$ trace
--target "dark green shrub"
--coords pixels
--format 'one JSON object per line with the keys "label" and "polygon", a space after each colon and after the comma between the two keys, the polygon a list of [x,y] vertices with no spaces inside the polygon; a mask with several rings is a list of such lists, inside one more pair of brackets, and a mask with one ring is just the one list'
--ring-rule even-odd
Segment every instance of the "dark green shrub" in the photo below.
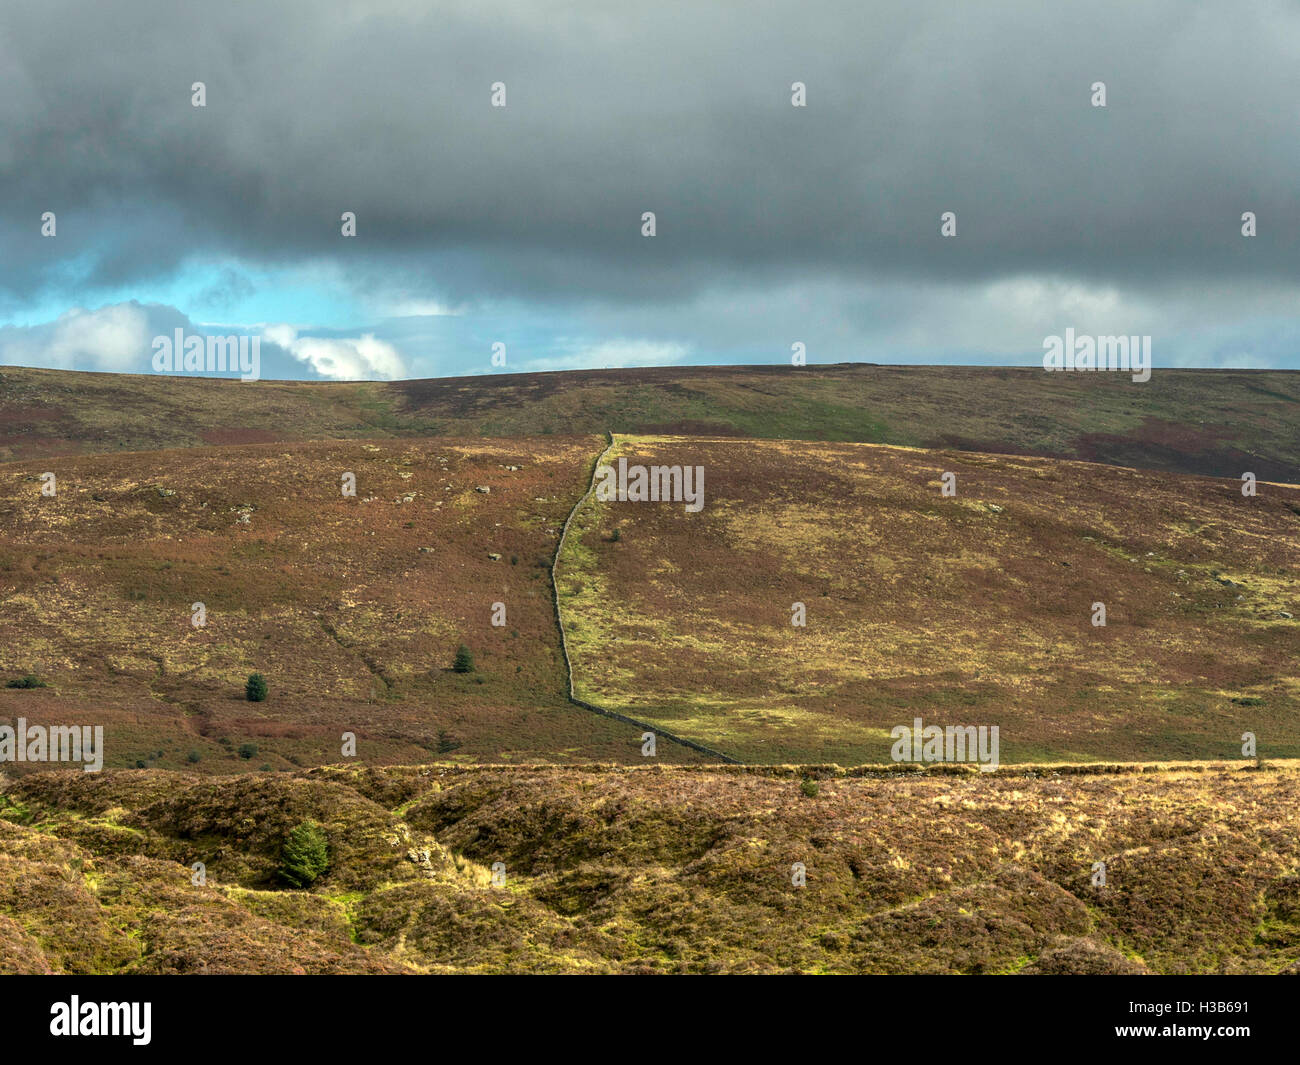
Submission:
{"label": "dark green shrub", "polygon": [[474,663],[471,651],[463,644],[458,647],[453,666],[453,670],[458,673],[469,673],[474,671]]}
{"label": "dark green shrub", "polygon": [[819,793],[819,784],[815,779],[808,777],[804,777],[801,781],[800,788],[803,795],[810,798],[816,797]]}
{"label": "dark green shrub", "polygon": [[280,866],[278,871],[281,879],[293,887],[303,889],[311,886],[328,868],[328,845],[326,836],[320,826],[314,822],[308,821],[297,825],[289,834],[283,846]]}
{"label": "dark green shrub", "polygon": [[238,749],[239,756],[244,759],[250,759],[256,755],[259,751],[258,745],[251,742],[247,742],[240,745]]}
{"label": "dark green shrub", "polygon": [[27,689],[42,688],[47,686],[45,682],[33,674],[27,674],[20,678],[8,681],[5,687],[19,689]]}
{"label": "dark green shrub", "polygon": [[259,673],[252,673],[248,678],[246,685],[246,696],[248,701],[253,702],[263,701],[267,698],[268,688],[264,677]]}
{"label": "dark green shrub", "polygon": [[191,763],[198,763],[202,757],[201,752],[196,749],[192,749],[188,752],[187,759]]}

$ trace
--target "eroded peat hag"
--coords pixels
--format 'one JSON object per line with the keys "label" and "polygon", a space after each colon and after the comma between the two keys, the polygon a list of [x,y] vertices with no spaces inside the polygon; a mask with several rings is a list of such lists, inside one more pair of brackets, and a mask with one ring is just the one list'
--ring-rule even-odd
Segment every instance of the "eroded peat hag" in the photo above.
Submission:
{"label": "eroded peat hag", "polygon": [[[993,774],[812,767],[335,767],[264,777],[208,777],[174,772],[30,775],[0,791],[0,956],[9,972],[162,972],[987,973],[1281,973],[1300,966],[1300,915],[1294,871],[1300,852],[1291,821],[1300,796],[1295,762],[1261,772],[1237,765],[1005,768]],[[329,863],[309,891],[287,887],[280,875],[288,834],[303,822],[320,825]],[[814,798],[799,786],[810,773],[820,782]]]}

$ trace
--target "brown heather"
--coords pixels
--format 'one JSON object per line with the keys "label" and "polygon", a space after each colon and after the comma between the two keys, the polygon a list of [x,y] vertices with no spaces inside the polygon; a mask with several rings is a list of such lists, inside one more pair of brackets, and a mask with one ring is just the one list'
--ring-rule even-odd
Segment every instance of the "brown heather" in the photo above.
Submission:
{"label": "brown heather", "polygon": [[[0,371],[0,680],[35,675],[46,687],[0,689],[0,723],[104,725],[107,772],[8,764],[0,778],[0,971],[37,973],[358,972],[1300,973],[1300,628],[1300,373],[1159,371],[1149,384],[1024,370],[839,366],[606,371],[381,384],[238,383],[13,369]],[[751,764],[721,766],[661,736],[653,766],[640,754],[642,728],[570,703],[550,573],[561,528],[586,489],[607,429],[631,461],[705,466],[705,508],[588,501],[575,513],[556,572],[578,697]],[[1002,770],[892,764],[890,728],[924,723],[1000,726]],[[275,875],[287,835],[308,820],[326,832],[331,866],[309,891],[287,890]],[[243,687],[252,672],[266,676],[270,698],[249,703]],[[1257,733],[1263,766],[1241,756],[1242,732]],[[1247,500],[1236,478],[1249,469],[1265,483]],[[358,759],[342,765],[342,733],[356,733]],[[461,643],[473,653],[473,674],[451,669]],[[957,473],[958,497],[940,497],[942,472]],[[1107,628],[1089,625],[1092,602],[1107,603]],[[339,494],[342,473],[357,474],[357,499]],[[789,625],[793,601],[807,605],[807,628]],[[58,475],[57,498],[39,494],[44,471]],[[190,625],[192,603],[206,604],[206,628]],[[505,887],[490,885],[493,863],[506,863]],[[791,886],[794,862],[807,866],[807,886]]]}
{"label": "brown heather", "polygon": [[[24,776],[0,795],[0,972],[419,972],[1268,973],[1300,971],[1300,845],[1293,818],[1300,799],[1300,765],[1289,763],[1264,771],[1228,765],[1010,769],[989,775],[870,770],[859,776],[829,767],[454,767],[326,768],[259,779],[160,772],[46,773]],[[329,836],[332,865],[310,893],[277,889],[274,874],[280,844],[290,827],[310,818]],[[820,778],[818,798],[805,799],[798,784],[809,771]],[[508,869],[504,888],[491,888],[489,867],[500,860]],[[191,886],[190,863],[207,863],[207,886]],[[1107,887],[1091,887],[1093,862],[1107,862]],[[793,862],[807,865],[807,887],[790,885]]]}
{"label": "brown heather", "polygon": [[865,442],[1009,454],[1033,454],[1226,477],[1250,470],[1263,480],[1300,482],[1300,371],[1158,369],[1148,383],[1135,385],[1123,374],[1044,373],[1041,369],[841,364],[806,366],[693,366],[493,375],[386,383],[262,382],[250,385],[234,381],[4,367],[0,374],[0,459],[297,440],[445,436],[527,437],[544,434],[656,433]]}

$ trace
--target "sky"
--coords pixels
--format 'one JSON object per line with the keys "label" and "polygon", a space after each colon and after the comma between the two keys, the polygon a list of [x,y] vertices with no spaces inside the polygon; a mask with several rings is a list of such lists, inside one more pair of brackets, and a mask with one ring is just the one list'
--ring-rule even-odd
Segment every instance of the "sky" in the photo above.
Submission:
{"label": "sky", "polygon": [[[1192,0],[777,2],[285,2],[191,4],[168,0],[4,0],[0,31],[0,363],[148,374],[157,336],[242,334],[261,338],[263,378],[390,379],[599,367],[790,362],[793,344],[803,344],[810,362],[1039,364],[1050,335],[1149,335],[1155,372],[1162,366],[1300,368],[1300,3],[1271,0],[1225,5]],[[955,236],[942,235],[944,212],[955,214]]]}

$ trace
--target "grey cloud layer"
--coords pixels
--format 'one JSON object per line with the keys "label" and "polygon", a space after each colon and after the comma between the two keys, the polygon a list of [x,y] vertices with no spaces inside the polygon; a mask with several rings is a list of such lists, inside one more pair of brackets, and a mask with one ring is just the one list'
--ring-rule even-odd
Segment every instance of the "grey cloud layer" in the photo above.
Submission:
{"label": "grey cloud layer", "polygon": [[[9,0],[0,17],[0,236],[7,244],[0,284],[18,297],[69,279],[68,260],[83,256],[79,285],[116,284],[162,277],[187,256],[231,254],[268,264],[342,255],[358,276],[427,278],[451,298],[585,299],[617,305],[688,298],[706,288],[791,280],[968,283],[1027,273],[1136,288],[1293,279],[1300,264],[1300,12],[1294,4],[1091,3],[830,3],[657,5],[639,13],[626,4],[173,4]],[[1260,237],[1243,241],[1238,218],[1247,208],[1259,213]],[[660,236],[649,242],[638,235],[641,211],[657,211]],[[43,210],[59,212],[58,242],[38,237]],[[938,238],[939,212],[958,212],[959,238]],[[359,239],[338,236],[341,211],[358,212]],[[489,86],[500,79],[509,88],[507,109],[489,107]],[[808,83],[808,109],[790,107],[790,82]],[[1109,107],[1089,107],[1089,85],[1106,82]],[[207,83],[208,108],[190,107],[190,84]]]}

